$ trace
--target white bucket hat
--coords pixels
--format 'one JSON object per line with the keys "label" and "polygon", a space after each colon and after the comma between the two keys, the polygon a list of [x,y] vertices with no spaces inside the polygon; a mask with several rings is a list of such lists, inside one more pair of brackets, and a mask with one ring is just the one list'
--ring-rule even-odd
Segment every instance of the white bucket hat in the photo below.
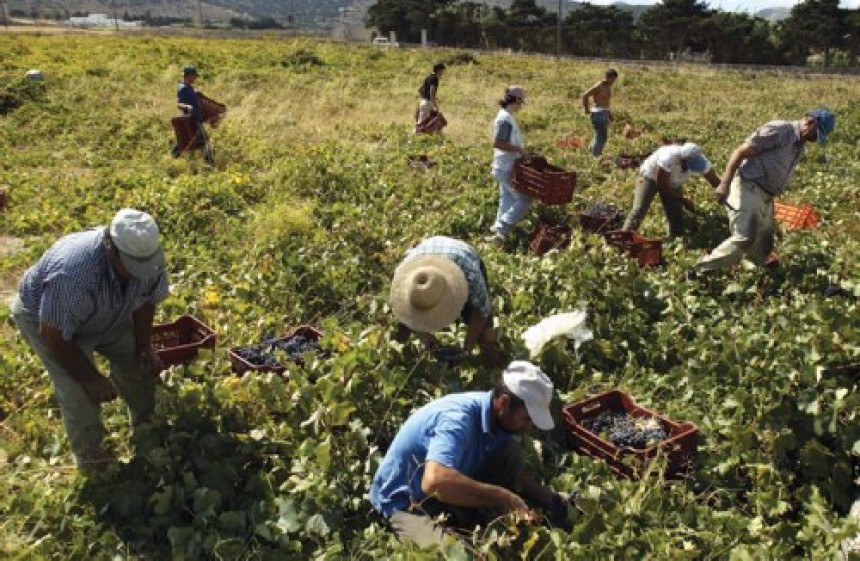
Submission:
{"label": "white bucket hat", "polygon": [[457,264],[442,255],[421,255],[399,265],[395,271],[390,294],[390,304],[397,319],[415,332],[430,333],[440,330],[453,323],[461,312],[468,296],[468,285],[464,274]]}
{"label": "white bucket hat", "polygon": [[135,209],[126,208],[119,211],[112,220],[109,229],[111,239],[114,245],[118,250],[123,264],[128,272],[135,278],[151,278],[156,276],[164,270],[166,266],[165,256],[159,240],[159,229],[151,215]]}
{"label": "white bucket hat", "polygon": [[533,423],[538,429],[548,431],[554,429],[554,423],[550,410],[550,404],[553,394],[553,383],[538,367],[527,361],[516,360],[512,362],[503,373],[503,381],[510,391],[524,401],[526,409]]}

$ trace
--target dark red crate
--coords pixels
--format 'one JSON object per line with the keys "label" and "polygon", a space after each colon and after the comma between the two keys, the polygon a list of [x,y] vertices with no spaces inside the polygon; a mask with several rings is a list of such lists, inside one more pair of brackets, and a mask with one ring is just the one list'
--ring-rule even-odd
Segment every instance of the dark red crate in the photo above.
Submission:
{"label": "dark red crate", "polygon": [[4,211],[8,205],[8,198],[6,190],[4,187],[0,187],[0,211]]}
{"label": "dark red crate", "polygon": [[407,156],[406,159],[407,165],[412,168],[417,169],[424,171],[428,171],[432,167],[436,166],[436,162],[432,160],[426,155],[419,155],[417,156]]}
{"label": "dark red crate", "polygon": [[[565,406],[562,410],[564,422],[568,430],[569,441],[576,450],[587,455],[604,460],[615,473],[628,477],[638,477],[647,471],[649,464],[659,456],[664,456],[668,459],[664,476],[668,478],[679,476],[689,468],[697,452],[698,427],[691,422],[676,422],[650,410],[635,404],[634,400],[626,393],[618,390],[611,390],[590,398]],[[648,448],[642,449],[620,448],[585,428],[582,423],[607,410],[615,412],[623,412],[632,417],[649,419],[654,418],[661,421],[668,434],[668,438]]]}
{"label": "dark red crate", "polygon": [[617,167],[621,169],[631,169],[639,167],[650,154],[649,152],[644,154],[622,154],[615,158],[614,162]]}
{"label": "dark red crate", "polygon": [[[241,357],[237,352],[241,347],[231,347],[228,352],[228,356],[231,363],[232,370],[235,374],[240,375],[246,372],[272,372],[280,374],[286,369],[284,365],[266,366],[259,366],[252,364]],[[279,338],[280,341],[286,341],[295,336],[300,335],[311,341],[319,341],[323,336],[322,332],[314,327],[307,325],[303,325],[296,328],[286,336]]]}
{"label": "dark red crate", "polygon": [[517,159],[515,164],[512,184],[514,189],[547,205],[563,205],[571,202],[573,193],[576,183],[576,172],[568,171],[548,163],[545,158],[536,156]]}
{"label": "dark red crate", "polygon": [[152,344],[162,362],[165,367],[175,366],[193,361],[197,357],[199,348],[214,348],[216,343],[216,335],[213,330],[195,317],[185,314],[173,322],[154,325],[151,338]]}
{"label": "dark red crate", "polygon": [[218,102],[206,96],[199,92],[197,92],[198,98],[200,102],[204,122],[214,124],[218,122],[226,111],[227,109],[226,105]]}
{"label": "dark red crate", "polygon": [[447,125],[447,121],[441,112],[435,110],[430,112],[427,118],[416,126],[415,131],[421,133],[435,133],[439,132]]}
{"label": "dark red crate", "polygon": [[649,267],[660,266],[664,264],[662,253],[662,240],[646,238],[632,231],[620,230],[615,230],[603,234],[606,241],[611,245],[620,249],[635,259],[641,267]]}
{"label": "dark red crate", "polygon": [[183,153],[189,150],[199,149],[205,147],[205,138],[200,130],[200,126],[191,115],[173,117],[170,122],[174,130],[176,140],[176,144],[179,149],[179,153]]}
{"label": "dark red crate", "polygon": [[541,256],[553,249],[565,249],[570,245],[572,234],[572,228],[565,223],[555,221],[541,217],[535,227],[529,238],[529,248],[532,253]]}
{"label": "dark red crate", "polygon": [[584,211],[579,214],[580,225],[584,231],[600,234],[617,230],[623,225],[624,217],[619,210],[615,210],[611,213],[603,216],[592,215]]}

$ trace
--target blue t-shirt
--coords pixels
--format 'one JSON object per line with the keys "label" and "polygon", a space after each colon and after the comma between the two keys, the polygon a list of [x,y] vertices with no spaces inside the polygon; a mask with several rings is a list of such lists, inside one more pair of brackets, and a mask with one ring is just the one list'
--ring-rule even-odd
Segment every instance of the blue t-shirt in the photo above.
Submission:
{"label": "blue t-shirt", "polygon": [[432,461],[456,470],[470,477],[474,476],[483,465],[487,457],[510,440],[513,436],[501,429],[493,431],[491,420],[492,406],[492,391],[452,394],[433,401],[413,413],[398,432],[374,477],[369,496],[374,508],[388,518],[396,511],[407,510],[411,503],[423,501],[426,497],[421,488],[425,462]]}
{"label": "blue t-shirt", "polygon": [[203,122],[203,115],[199,99],[194,89],[191,85],[184,83],[180,83],[177,93],[177,99],[178,103],[189,105],[193,108],[191,113],[197,122]]}

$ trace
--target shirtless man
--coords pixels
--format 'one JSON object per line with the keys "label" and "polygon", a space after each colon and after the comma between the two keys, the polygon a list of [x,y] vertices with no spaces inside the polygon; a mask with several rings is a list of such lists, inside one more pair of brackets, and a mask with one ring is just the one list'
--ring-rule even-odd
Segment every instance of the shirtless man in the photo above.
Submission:
{"label": "shirtless man", "polygon": [[[619,74],[613,69],[608,69],[605,74],[605,78],[594,85],[583,94],[581,99],[585,113],[590,116],[591,122],[595,132],[594,138],[589,146],[592,155],[600,156],[606,143],[609,123],[612,119],[610,107],[611,95],[611,88]],[[594,106],[589,107],[589,98],[593,98]]]}

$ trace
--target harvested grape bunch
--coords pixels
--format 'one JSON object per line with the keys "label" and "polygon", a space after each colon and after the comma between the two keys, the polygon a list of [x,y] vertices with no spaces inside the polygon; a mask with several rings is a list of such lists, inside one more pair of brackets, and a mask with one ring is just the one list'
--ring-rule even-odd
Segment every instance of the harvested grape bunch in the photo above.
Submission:
{"label": "harvested grape bunch", "polygon": [[659,420],[654,418],[641,418],[631,417],[622,412],[604,411],[593,418],[584,420],[582,424],[589,431],[611,442],[618,447],[626,447],[640,449],[645,449],[666,439],[668,435]]}
{"label": "harvested grape bunch", "polygon": [[261,366],[272,367],[281,365],[281,360],[285,358],[299,363],[303,354],[309,351],[316,351],[320,348],[317,341],[308,339],[301,335],[296,335],[287,339],[265,338],[262,343],[239,348],[235,351],[242,359],[255,366]]}
{"label": "harvested grape bunch", "polygon": [[604,201],[600,201],[593,204],[588,207],[585,212],[588,216],[603,218],[612,218],[618,215],[618,208],[613,204]]}

